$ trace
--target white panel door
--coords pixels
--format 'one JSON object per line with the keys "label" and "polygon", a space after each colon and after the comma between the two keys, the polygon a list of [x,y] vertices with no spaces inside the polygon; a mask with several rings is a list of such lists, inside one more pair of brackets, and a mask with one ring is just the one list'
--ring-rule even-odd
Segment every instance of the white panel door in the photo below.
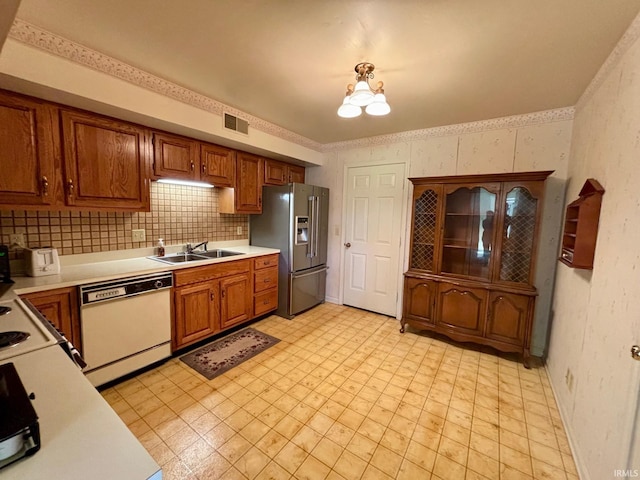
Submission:
{"label": "white panel door", "polygon": [[400,247],[404,174],[404,164],[385,165],[349,168],[347,174],[345,225],[345,258],[343,302],[345,304],[395,317],[398,289],[398,271],[400,259]]}

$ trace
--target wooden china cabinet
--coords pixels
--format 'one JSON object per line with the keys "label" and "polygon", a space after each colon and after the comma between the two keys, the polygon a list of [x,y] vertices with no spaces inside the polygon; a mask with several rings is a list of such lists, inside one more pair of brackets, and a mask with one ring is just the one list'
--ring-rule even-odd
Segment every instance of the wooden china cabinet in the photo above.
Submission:
{"label": "wooden china cabinet", "polygon": [[457,341],[487,345],[502,351],[520,353],[528,367],[535,300],[537,292],[533,282],[545,180],[552,171],[535,172],[415,178],[410,179],[414,188],[409,269],[404,275],[403,314],[400,331],[404,333],[406,325],[443,334]]}

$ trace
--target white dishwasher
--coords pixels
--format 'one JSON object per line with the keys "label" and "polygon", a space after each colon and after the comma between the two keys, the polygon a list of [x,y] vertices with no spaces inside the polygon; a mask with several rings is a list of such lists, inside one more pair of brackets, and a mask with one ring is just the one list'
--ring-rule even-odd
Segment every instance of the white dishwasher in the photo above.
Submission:
{"label": "white dishwasher", "polygon": [[87,364],[84,370],[87,377],[94,386],[98,386],[171,356],[171,300],[172,274],[168,272],[160,273],[80,286],[81,302],[81,323],[83,356]]}

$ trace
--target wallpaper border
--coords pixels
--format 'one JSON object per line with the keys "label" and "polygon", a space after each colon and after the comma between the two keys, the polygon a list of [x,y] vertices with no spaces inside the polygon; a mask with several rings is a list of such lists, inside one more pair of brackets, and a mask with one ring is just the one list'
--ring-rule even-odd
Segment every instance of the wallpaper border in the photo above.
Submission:
{"label": "wallpaper border", "polygon": [[245,113],[211,98],[149,73],[109,56],[31,24],[23,20],[16,18],[9,33],[9,37],[20,42],[120,79],[137,86],[220,116],[225,112],[232,114],[248,121],[250,127],[268,134],[317,151],[321,151],[321,144],[262,119]]}

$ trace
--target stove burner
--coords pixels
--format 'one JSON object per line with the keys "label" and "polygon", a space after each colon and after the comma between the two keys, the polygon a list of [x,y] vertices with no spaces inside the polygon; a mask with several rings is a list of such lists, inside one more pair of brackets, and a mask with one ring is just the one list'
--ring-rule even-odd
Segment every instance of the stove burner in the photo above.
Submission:
{"label": "stove burner", "polygon": [[9,331],[5,332],[0,332],[0,348],[4,348],[14,346],[26,340],[30,337],[30,334],[26,332],[14,331]]}
{"label": "stove burner", "polygon": [[0,316],[3,315],[5,315],[11,312],[11,307],[1,306],[0,307]]}

